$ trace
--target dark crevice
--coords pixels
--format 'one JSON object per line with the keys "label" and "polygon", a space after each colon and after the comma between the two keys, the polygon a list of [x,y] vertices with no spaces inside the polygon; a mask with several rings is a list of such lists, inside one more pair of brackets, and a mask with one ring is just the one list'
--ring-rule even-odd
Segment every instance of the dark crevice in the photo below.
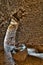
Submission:
{"label": "dark crevice", "polygon": [[19,16],[18,18],[17,13],[14,13],[13,16],[14,17],[19,21]]}

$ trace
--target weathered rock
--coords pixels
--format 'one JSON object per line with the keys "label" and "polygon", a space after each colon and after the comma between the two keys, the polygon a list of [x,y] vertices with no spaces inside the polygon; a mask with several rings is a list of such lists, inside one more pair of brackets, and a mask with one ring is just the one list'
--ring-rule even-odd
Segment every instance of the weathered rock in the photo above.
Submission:
{"label": "weathered rock", "polygon": [[[25,43],[27,45],[27,47],[33,47],[39,50],[39,52],[43,52],[43,0],[0,0],[0,50],[2,50],[3,49],[3,45],[4,45],[3,41],[4,41],[4,37],[5,37],[5,35],[7,28],[9,25],[10,24],[9,18],[10,18],[10,15],[12,15],[12,12],[18,11],[21,8],[22,10],[25,10],[25,12],[22,13],[22,16],[21,16],[21,13],[18,12],[17,16],[19,19],[20,26],[19,25],[18,32],[17,32],[17,37],[16,37],[17,42],[19,42],[19,43]],[[34,57],[31,57],[31,58],[29,57],[29,59],[27,59],[26,63],[23,63],[22,65],[43,65],[43,61],[38,59],[38,60],[35,58]],[[2,64],[2,65],[7,65],[7,64],[2,64],[3,61],[0,63],[0,65]],[[0,60],[1,60],[1,57],[0,57]],[[21,65],[20,63],[18,65]],[[36,45],[34,46],[34,45]],[[2,53],[0,52],[0,53]],[[25,14],[26,13],[26,14]],[[21,16],[21,17],[20,16]],[[28,44],[27,44],[28,43]]]}

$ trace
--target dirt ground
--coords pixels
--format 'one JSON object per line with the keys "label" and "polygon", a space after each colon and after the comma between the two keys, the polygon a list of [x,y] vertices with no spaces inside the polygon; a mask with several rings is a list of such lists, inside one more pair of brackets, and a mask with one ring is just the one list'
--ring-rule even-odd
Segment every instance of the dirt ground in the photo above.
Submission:
{"label": "dirt ground", "polygon": [[[7,28],[10,23],[10,19],[12,14],[15,14],[13,16],[16,18],[18,23],[19,23],[19,27],[17,31],[16,40],[18,43],[25,43],[27,47],[32,47],[36,48],[39,52],[43,52],[43,0],[0,0],[0,65],[8,65],[10,64],[6,61],[8,60],[4,60],[5,58],[3,50],[2,52],[3,48],[4,43],[3,45],[5,35]],[[21,61],[21,63],[18,63],[17,61],[17,65],[33,65],[37,65],[35,64],[39,65],[43,65],[43,60],[33,57],[28,56],[23,64],[22,63]]]}

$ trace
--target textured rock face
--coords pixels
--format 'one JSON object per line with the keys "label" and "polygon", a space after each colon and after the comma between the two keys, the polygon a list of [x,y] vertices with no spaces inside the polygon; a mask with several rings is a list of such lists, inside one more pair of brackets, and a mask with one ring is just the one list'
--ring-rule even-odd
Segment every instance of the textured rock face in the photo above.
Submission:
{"label": "textured rock face", "polygon": [[[43,52],[43,0],[0,0],[0,50],[4,49],[3,48],[3,43],[5,34],[8,26],[9,26],[10,22],[10,17],[13,13],[14,11],[14,13],[17,12],[17,16],[15,13],[14,16],[18,21],[19,23],[18,33],[17,31],[16,41],[19,43],[24,43],[28,46],[26,47],[33,47],[39,50],[39,52]],[[43,63],[43,61],[42,61],[40,60],[38,58],[38,62],[36,61],[37,59],[33,58],[33,59],[30,58],[28,62],[28,58],[26,62],[27,64],[28,65],[30,64],[30,65],[34,64],[33,65],[35,65],[35,64],[40,65],[40,62],[41,61],[42,63],[41,65],[43,65]],[[31,62],[32,60],[32,64]],[[30,62],[30,60],[31,60],[31,61]],[[28,63],[29,61],[29,64]],[[5,63],[5,65],[6,65],[6,64]],[[21,65],[21,64],[20,63],[20,65]],[[22,65],[23,65],[23,64],[22,63]],[[25,64],[24,63],[24,65],[25,65]]]}
{"label": "textured rock face", "polygon": [[[21,42],[21,43],[25,43],[28,42],[29,44],[33,44],[33,45],[35,44],[35,45],[40,44],[43,45],[43,22],[42,21],[43,21],[43,16],[42,16],[43,15],[42,13],[43,13],[43,2],[39,0],[36,0],[35,1],[33,0],[34,1],[30,0],[29,2],[28,0],[22,0],[21,2],[20,0],[17,1],[17,0],[14,1],[14,0],[11,1],[10,0],[8,1],[7,0],[6,1],[4,0],[3,2],[2,0],[0,1],[0,17],[2,17],[0,18],[0,42],[1,44],[0,45],[2,45],[3,44],[3,40],[4,40],[5,33],[8,26],[9,25],[9,21],[8,21],[10,17],[10,15],[12,14],[13,11],[15,12],[15,11],[18,11],[17,16],[15,16],[19,18],[19,24],[21,25],[19,26],[18,32],[17,32],[17,42],[19,42],[19,43]],[[18,9],[21,9],[21,10]],[[21,11],[21,10],[23,10]],[[24,10],[26,10],[24,11]],[[6,21],[7,20],[7,21]]]}

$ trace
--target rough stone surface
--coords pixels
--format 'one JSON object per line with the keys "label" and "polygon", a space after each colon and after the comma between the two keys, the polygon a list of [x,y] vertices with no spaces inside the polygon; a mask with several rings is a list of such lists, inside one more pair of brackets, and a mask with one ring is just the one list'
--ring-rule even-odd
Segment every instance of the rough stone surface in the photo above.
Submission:
{"label": "rough stone surface", "polygon": [[[24,43],[28,46],[26,47],[33,47],[39,50],[39,52],[43,52],[43,0],[0,0],[0,53],[1,51],[0,58],[0,65],[6,65],[8,64],[3,64],[3,53],[1,52],[3,49],[3,44],[4,38],[7,28],[10,23],[10,16],[14,13],[12,12],[17,12],[17,14],[16,18],[17,18],[20,25],[19,26],[16,39],[18,43]],[[19,62],[18,65],[37,65],[35,64],[39,65],[43,65],[43,61],[37,58],[32,57],[28,56],[30,57],[26,60],[26,63],[21,64],[23,63],[20,64]],[[1,55],[2,53],[2,57]],[[6,63],[8,63],[7,61]]]}

